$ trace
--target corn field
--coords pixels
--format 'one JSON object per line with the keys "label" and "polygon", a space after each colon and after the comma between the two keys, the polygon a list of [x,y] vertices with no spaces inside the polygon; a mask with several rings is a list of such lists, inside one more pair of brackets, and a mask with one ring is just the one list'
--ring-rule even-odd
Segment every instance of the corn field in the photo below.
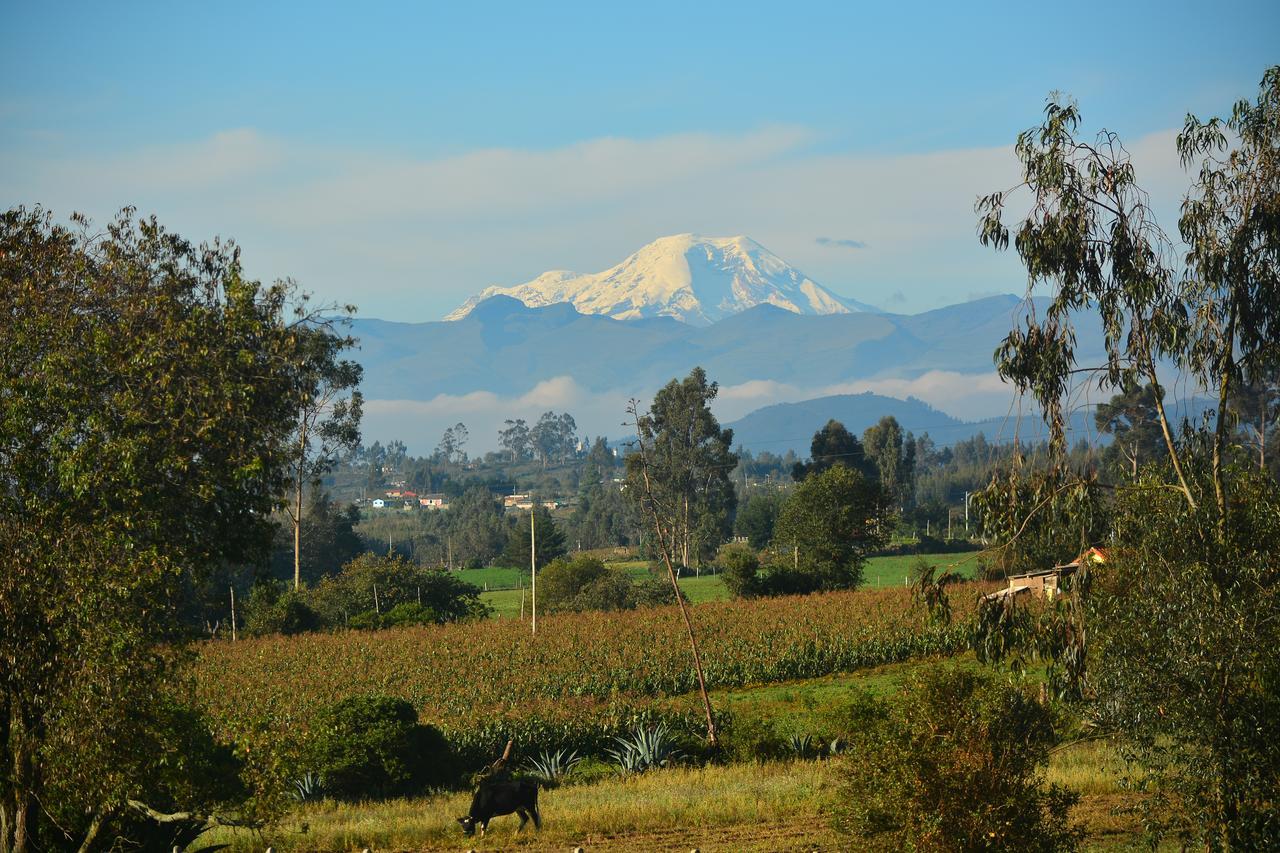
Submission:
{"label": "corn field", "polygon": [[[310,722],[325,706],[347,696],[377,693],[406,698],[418,709],[421,720],[438,726],[467,762],[478,764],[492,757],[509,736],[526,750],[568,748],[596,754],[638,725],[665,722],[675,731],[691,734],[699,730],[699,710],[688,695],[697,685],[677,608],[666,607],[609,613],[563,614],[541,618],[536,638],[526,622],[514,619],[357,632],[281,636],[204,644],[192,665],[194,690],[221,738],[234,744],[263,778],[297,772],[291,765],[307,739]],[[950,625],[933,623],[902,588],[701,604],[693,610],[710,689],[817,677],[929,655],[953,653],[967,647],[979,585],[966,583],[952,592],[954,618]]]}

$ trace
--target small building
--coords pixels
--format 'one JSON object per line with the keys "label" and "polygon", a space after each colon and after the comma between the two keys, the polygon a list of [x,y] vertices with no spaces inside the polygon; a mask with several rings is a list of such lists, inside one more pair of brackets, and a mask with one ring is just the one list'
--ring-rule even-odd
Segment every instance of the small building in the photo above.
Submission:
{"label": "small building", "polygon": [[1103,549],[1091,547],[1070,563],[1028,573],[1008,576],[1006,588],[985,595],[984,599],[989,600],[1012,597],[1024,594],[1029,594],[1051,600],[1066,590],[1065,580],[1077,572],[1087,562],[1090,566],[1107,563],[1107,555]]}
{"label": "small building", "polygon": [[384,508],[386,504],[385,500],[381,498],[377,498],[372,501],[372,506],[375,508]]}
{"label": "small building", "polygon": [[503,497],[503,504],[504,508],[531,508],[531,496],[528,494],[512,494]]}
{"label": "small building", "polygon": [[446,496],[441,493],[436,493],[419,496],[418,503],[421,508],[428,509],[447,509],[448,505],[446,501]]}

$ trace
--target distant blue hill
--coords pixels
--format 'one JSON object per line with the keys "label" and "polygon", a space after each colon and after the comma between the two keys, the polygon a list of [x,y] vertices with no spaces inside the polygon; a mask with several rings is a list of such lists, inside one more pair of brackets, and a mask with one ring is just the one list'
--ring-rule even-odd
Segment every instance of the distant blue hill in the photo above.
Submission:
{"label": "distant blue hill", "polygon": [[[755,455],[763,451],[781,454],[791,450],[803,457],[808,455],[813,434],[831,419],[838,421],[857,436],[885,416],[893,416],[904,429],[918,436],[927,432],[939,448],[948,447],[982,433],[993,442],[1018,440],[1034,443],[1047,439],[1047,430],[1039,416],[1024,417],[1020,423],[1011,418],[999,417],[974,421],[961,421],[915,398],[903,400],[867,392],[860,394],[826,396],[800,402],[776,404],[756,410],[729,424],[734,429],[734,443],[745,447]],[[1069,441],[1084,439],[1098,442],[1091,409],[1074,412],[1069,423]]]}
{"label": "distant blue hill", "polygon": [[[838,421],[857,436],[886,415],[896,418],[904,430],[919,435],[927,432],[939,448],[949,447],[982,433],[991,443],[1008,443],[1016,440],[1032,444],[1048,440],[1048,429],[1038,413],[963,421],[946,414],[915,398],[904,400],[868,393],[826,396],[799,402],[775,404],[758,409],[727,425],[734,430],[734,444],[757,454],[765,451],[781,455],[790,450],[802,457],[808,457],[812,436],[833,418]],[[1068,444],[1084,441],[1097,446],[1108,444],[1111,436],[1098,433],[1094,421],[1094,406],[1084,406],[1071,411],[1067,425]],[[1166,401],[1168,415],[1177,425],[1184,417],[1195,421],[1215,406],[1214,401],[1202,398]]]}
{"label": "distant blue hill", "polygon": [[[496,296],[482,302],[465,318],[449,322],[403,323],[373,319],[356,319],[353,331],[362,343],[357,356],[365,368],[364,393],[371,399],[427,400],[437,395],[486,391],[498,394],[522,394],[541,381],[567,375],[591,391],[648,392],[700,364],[720,385],[731,386],[753,380],[769,380],[801,387],[819,387],[854,379],[888,375],[911,378],[931,370],[983,373],[992,371],[992,352],[1016,319],[1023,302],[1007,294],[914,315],[863,313],[804,316],[768,305],[760,305],[705,327],[695,327],[667,318],[622,321],[599,315],[582,315],[566,303],[531,309],[512,297]],[[1082,333],[1077,349],[1085,358],[1099,349],[1097,341]]]}

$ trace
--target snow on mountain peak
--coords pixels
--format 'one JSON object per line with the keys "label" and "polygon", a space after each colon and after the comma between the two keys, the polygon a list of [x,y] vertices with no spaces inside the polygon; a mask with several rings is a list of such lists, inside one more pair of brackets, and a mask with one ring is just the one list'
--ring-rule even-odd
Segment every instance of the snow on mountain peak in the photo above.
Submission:
{"label": "snow on mountain peak", "polygon": [[446,316],[444,320],[460,320],[482,301],[498,294],[514,297],[533,308],[567,301],[583,314],[603,314],[619,319],[667,316],[695,325],[706,325],[760,304],[771,304],[797,314],[832,314],[874,310],[870,306],[834,295],[747,236],[708,237],[687,233],[658,238],[608,270],[587,275],[561,270],[548,271],[529,282],[511,287],[488,287]]}

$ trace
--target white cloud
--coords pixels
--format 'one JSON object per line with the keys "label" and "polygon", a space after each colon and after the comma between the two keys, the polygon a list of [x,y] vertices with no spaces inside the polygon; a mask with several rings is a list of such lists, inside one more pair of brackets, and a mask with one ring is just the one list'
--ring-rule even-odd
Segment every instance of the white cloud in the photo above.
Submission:
{"label": "white cloud", "polygon": [[[624,424],[630,394],[619,391],[600,393],[583,388],[570,377],[564,376],[541,382],[524,394],[509,397],[483,391],[462,395],[439,395],[429,400],[366,400],[363,432],[366,444],[394,439],[404,440],[414,454],[430,453],[445,429],[463,421],[470,433],[468,451],[474,454],[497,448],[497,434],[506,419],[522,418],[531,424],[546,410],[567,411],[574,416],[581,434],[623,438],[631,432]],[[723,423],[731,422],[761,407],[834,395],[870,392],[901,399],[912,396],[965,421],[1002,415],[1008,411],[1015,394],[993,373],[972,375],[946,371],[931,371],[913,379],[881,378],[815,387],[802,387],[770,380],[754,380],[731,386],[722,386],[712,408]],[[655,388],[641,394],[642,406],[647,405]]]}
{"label": "white cloud", "polygon": [[[1019,290],[1025,278],[1013,252],[997,255],[974,238],[974,198],[1017,182],[1017,164],[1008,146],[891,156],[815,151],[816,135],[805,128],[773,127],[735,135],[691,133],[646,139],[600,138],[545,150],[489,149],[432,159],[273,137],[248,129],[234,129],[195,142],[151,146],[112,156],[33,144],[0,150],[7,167],[0,175],[0,199],[9,204],[42,202],[61,214],[80,209],[100,219],[131,203],[189,237],[233,236],[243,245],[249,273],[265,278],[293,276],[325,301],[356,302],[365,316],[425,320],[437,318],[486,285],[523,282],[548,269],[601,270],[658,236],[686,231],[718,235],[747,233],[838,293],[909,312],[958,301],[971,292]],[[1131,147],[1135,163],[1167,230],[1172,230],[1179,188],[1185,185],[1169,131],[1137,139]],[[814,234],[855,235],[867,248],[838,252],[815,241]]]}

